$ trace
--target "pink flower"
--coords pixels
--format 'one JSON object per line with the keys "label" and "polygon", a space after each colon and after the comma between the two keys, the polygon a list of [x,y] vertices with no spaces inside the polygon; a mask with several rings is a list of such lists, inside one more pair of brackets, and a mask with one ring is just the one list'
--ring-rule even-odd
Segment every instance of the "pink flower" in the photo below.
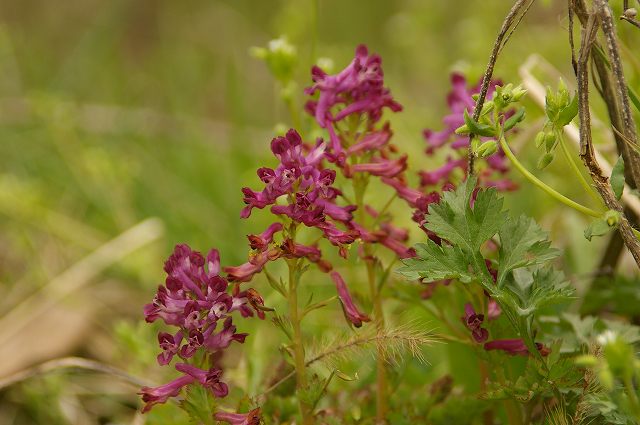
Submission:
{"label": "pink flower", "polygon": [[373,131],[366,134],[354,144],[348,147],[346,151],[347,155],[362,154],[371,151],[377,151],[386,146],[392,135],[389,125],[389,123],[385,123],[383,129],[378,131]]}
{"label": "pink flower", "polygon": [[177,363],[175,368],[189,377],[198,382],[205,388],[211,391],[214,396],[220,398],[226,397],[228,393],[228,387],[225,383],[220,381],[222,374],[222,369],[215,367],[213,367],[208,370],[203,370],[191,365],[184,363]]}
{"label": "pink flower", "polygon": [[430,186],[447,183],[450,179],[450,176],[455,169],[466,169],[466,159],[461,159],[455,160],[448,158],[445,164],[436,170],[430,171],[424,171],[418,172],[421,178],[420,183],[421,186]]}
{"label": "pink flower", "polygon": [[339,273],[333,270],[330,274],[335,283],[338,294],[341,301],[346,318],[357,327],[362,326],[362,322],[369,322],[370,318],[365,314],[360,312],[355,305],[343,279]]}
{"label": "pink flower", "polygon": [[276,222],[270,225],[264,232],[259,235],[248,235],[247,238],[249,239],[250,247],[255,250],[265,251],[268,246],[273,240],[274,234],[280,232],[283,228],[281,223]]}
{"label": "pink flower", "polygon": [[196,379],[191,376],[182,376],[164,385],[152,388],[150,387],[143,387],[138,394],[142,396],[142,399],[145,404],[142,410],[142,413],[146,413],[156,404],[165,403],[169,398],[178,396],[182,388],[187,385],[193,383]]}
{"label": "pink flower", "polygon": [[378,158],[377,157],[376,162],[368,163],[359,163],[350,167],[350,172],[364,172],[372,175],[384,177],[393,177],[399,174],[405,170],[407,166],[407,155],[404,155],[397,159],[393,160]]}
{"label": "pink flower", "polygon": [[256,408],[245,414],[225,412],[218,412],[214,415],[216,420],[226,422],[231,425],[259,425],[261,421],[261,408]]}
{"label": "pink flower", "polygon": [[268,261],[272,261],[278,258],[279,254],[278,250],[273,249],[268,251],[260,252],[256,255],[252,256],[249,261],[239,266],[231,267],[224,267],[224,270],[227,274],[227,279],[231,282],[247,282],[251,280],[255,274],[260,273]]}
{"label": "pink flower", "polygon": [[476,313],[471,303],[465,303],[465,315],[461,318],[463,322],[468,329],[472,331],[473,338],[477,343],[481,343],[485,342],[488,338],[489,334],[486,329],[482,328],[482,324],[484,320],[484,315]]}
{"label": "pink flower", "polygon": [[169,364],[174,355],[178,353],[183,337],[182,331],[178,331],[175,336],[165,332],[160,332],[158,335],[158,340],[160,348],[163,350],[157,357],[157,360],[160,365],[165,365]]}
{"label": "pink flower", "polygon": [[487,317],[489,321],[497,319],[500,315],[501,313],[501,309],[498,303],[493,299],[489,299],[488,304],[487,313]]}
{"label": "pink flower", "polygon": [[[501,350],[510,355],[516,355],[527,356],[529,352],[523,340],[519,338],[517,339],[511,339],[493,340],[484,344],[484,349],[488,351],[495,350]],[[551,352],[549,348],[544,346],[542,343],[535,343],[536,347],[542,356],[547,356]]]}

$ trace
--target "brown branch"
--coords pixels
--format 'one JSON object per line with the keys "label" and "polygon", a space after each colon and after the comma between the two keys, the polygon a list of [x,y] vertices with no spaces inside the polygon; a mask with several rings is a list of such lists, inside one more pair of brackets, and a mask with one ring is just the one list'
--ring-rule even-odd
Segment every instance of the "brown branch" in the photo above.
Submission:
{"label": "brown branch", "polygon": [[[594,84],[606,106],[618,152],[624,158],[625,164],[631,164],[638,161],[638,153],[630,147],[620,130],[623,126],[623,120],[610,69],[610,65],[605,52],[598,43],[594,42],[591,51],[591,60],[595,69],[593,77]],[[611,239],[603,255],[598,269],[602,272],[612,273],[618,263],[619,257],[624,246],[620,235],[616,234]],[[580,22],[582,29],[586,29],[587,24],[590,15],[584,0],[569,0],[570,6]],[[632,167],[628,166],[625,169],[625,182],[633,189],[637,188],[637,183],[632,173]],[[638,223],[636,214],[629,214],[629,209],[626,209],[625,214],[627,218],[633,225]]]}
{"label": "brown branch", "polygon": [[[638,140],[636,130],[636,125],[631,108],[627,89],[627,85],[619,50],[612,13],[607,0],[594,0],[595,12],[598,14],[605,39],[613,74],[613,81],[619,104],[623,127],[622,132],[632,145],[637,145]],[[625,158],[625,168],[630,168],[630,173],[633,178],[636,187],[640,185],[640,156],[636,153],[634,154],[628,154],[628,158]],[[625,142],[625,144],[628,151],[629,148]]]}
{"label": "brown branch", "polygon": [[[496,39],[485,71],[483,76],[480,93],[473,112],[473,118],[476,122],[479,119],[486,97],[497,59],[500,52],[510,37],[509,31],[515,21],[515,29],[535,0],[517,0],[503,21],[500,31]],[[471,142],[474,135],[472,134],[469,139],[468,160],[468,175],[474,175],[474,169],[475,155],[473,151]],[[518,20],[518,14],[524,9],[522,15]],[[524,6],[528,2],[530,3],[525,9]]]}
{"label": "brown branch", "polygon": [[623,208],[611,189],[608,178],[603,173],[595,157],[592,140],[589,105],[589,77],[588,64],[595,41],[598,28],[600,15],[591,14],[582,31],[581,44],[577,66],[578,94],[580,126],[580,155],[599,193],[607,207],[620,213],[619,231],[625,243],[639,267],[640,265],[640,242],[635,236],[630,224],[624,215]]}

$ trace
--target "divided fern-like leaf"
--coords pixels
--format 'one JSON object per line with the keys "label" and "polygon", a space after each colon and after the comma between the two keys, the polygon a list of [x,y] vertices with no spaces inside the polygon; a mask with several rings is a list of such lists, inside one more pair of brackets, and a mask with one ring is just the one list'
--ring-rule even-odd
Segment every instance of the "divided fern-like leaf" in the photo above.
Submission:
{"label": "divided fern-like leaf", "polygon": [[500,246],[498,264],[498,278],[497,283],[499,288],[503,286],[506,278],[512,271],[518,268],[536,265],[545,263],[558,256],[559,251],[550,247],[550,243],[547,239],[547,234],[530,218],[521,215],[517,220],[509,218],[502,222],[502,226],[498,232],[500,239]]}

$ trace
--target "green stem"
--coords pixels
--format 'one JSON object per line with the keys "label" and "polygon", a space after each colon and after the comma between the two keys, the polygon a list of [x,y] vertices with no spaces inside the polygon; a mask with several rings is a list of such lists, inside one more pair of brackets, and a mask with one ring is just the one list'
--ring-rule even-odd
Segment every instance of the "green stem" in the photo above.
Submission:
{"label": "green stem", "polygon": [[[298,392],[305,391],[307,384],[305,369],[305,357],[304,348],[299,316],[297,291],[298,281],[298,260],[291,260],[287,262],[289,270],[289,284],[288,299],[290,318],[293,331],[293,353],[296,376],[296,388]],[[302,399],[299,394],[298,398],[300,411],[303,425],[312,425],[314,422],[311,406]]]}
{"label": "green stem", "polygon": [[[508,423],[512,425],[522,425],[522,417],[521,412],[516,403],[515,400],[509,399],[504,400],[505,408],[507,415],[508,419]],[[503,371],[499,366],[496,370],[496,375],[499,381],[504,385],[506,385],[506,379]]]}
{"label": "green stem", "polygon": [[553,189],[536,177],[521,164],[510,149],[504,137],[500,137],[500,144],[505,154],[513,164],[518,171],[533,184],[560,202],[582,213],[593,217],[600,218],[602,213],[584,206],[566,197]]}
{"label": "green stem", "polygon": [[623,380],[628,397],[633,413],[636,418],[640,420],[640,402],[636,393],[630,374],[626,374]]}
{"label": "green stem", "polygon": [[597,203],[602,204],[602,200],[591,185],[587,181],[583,174],[581,173],[568,148],[563,136],[559,134],[559,143],[564,154],[572,169],[578,178],[581,184],[585,190]]}
{"label": "green stem", "polygon": [[[386,417],[388,409],[386,366],[384,358],[383,347],[377,344],[376,363],[376,424],[382,424],[386,423]],[[370,294],[374,309],[374,316],[377,333],[383,332],[385,327],[384,316],[381,297],[376,282],[376,277],[375,264],[371,259],[372,255],[371,244],[363,242],[363,248],[365,260]],[[356,203],[360,225],[365,226],[366,216],[364,205],[364,195],[368,183],[368,179],[355,177],[353,181]]]}

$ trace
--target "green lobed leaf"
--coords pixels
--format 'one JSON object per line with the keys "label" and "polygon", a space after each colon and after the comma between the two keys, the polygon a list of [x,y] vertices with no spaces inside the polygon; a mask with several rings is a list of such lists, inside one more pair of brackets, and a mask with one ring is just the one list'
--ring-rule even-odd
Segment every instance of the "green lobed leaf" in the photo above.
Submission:
{"label": "green lobed leaf", "polygon": [[494,127],[484,124],[476,122],[469,114],[465,108],[464,115],[464,121],[469,130],[470,133],[475,134],[481,136],[492,137],[496,136],[496,132]]}
{"label": "green lobed leaf", "polygon": [[454,192],[445,192],[439,204],[431,206],[425,227],[469,254],[477,252],[483,243],[495,235],[504,220],[504,215],[502,211],[503,199],[499,198],[495,189],[479,190],[477,194],[473,210],[469,204],[475,188],[476,178],[470,178]]}
{"label": "green lobed leaf", "polygon": [[602,218],[598,218],[591,222],[589,226],[584,230],[584,235],[587,240],[591,241],[594,236],[602,236],[608,233],[611,229],[606,220]]}
{"label": "green lobed leaf", "polygon": [[560,251],[550,247],[550,243],[547,238],[547,233],[540,228],[532,219],[521,215],[518,219],[508,218],[502,221],[502,225],[498,233],[500,238],[500,244],[498,264],[498,277],[497,281],[498,287],[502,287],[509,273],[518,268],[542,264],[558,256]]}
{"label": "green lobed leaf", "polygon": [[459,248],[445,245],[440,246],[429,240],[424,244],[417,244],[416,249],[417,257],[403,260],[404,266],[398,269],[399,273],[411,280],[423,279],[428,282],[446,279],[458,279],[463,282],[470,282],[473,278],[473,274],[469,272],[469,266],[471,262],[468,256]]}

